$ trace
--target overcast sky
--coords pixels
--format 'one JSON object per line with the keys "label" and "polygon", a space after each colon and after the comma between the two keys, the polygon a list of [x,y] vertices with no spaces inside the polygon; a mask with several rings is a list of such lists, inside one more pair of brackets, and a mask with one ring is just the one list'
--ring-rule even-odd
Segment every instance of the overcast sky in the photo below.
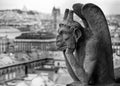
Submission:
{"label": "overcast sky", "polygon": [[94,3],[98,5],[100,7],[101,7],[105,14],[120,14],[120,0],[0,0],[0,9],[21,9],[25,6],[28,10],[35,10],[40,12],[51,13],[52,7],[54,6],[60,8],[62,12],[66,9],[64,8],[70,8],[71,10],[72,5],[77,2],[82,3],[89,3],[87,2],[92,3]]}

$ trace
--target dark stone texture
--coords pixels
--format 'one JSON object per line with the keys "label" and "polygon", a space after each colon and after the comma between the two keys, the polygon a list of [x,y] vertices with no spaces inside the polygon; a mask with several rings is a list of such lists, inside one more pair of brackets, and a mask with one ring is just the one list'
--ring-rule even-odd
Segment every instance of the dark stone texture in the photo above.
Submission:
{"label": "dark stone texture", "polygon": [[[73,10],[68,10],[68,8],[65,12],[64,18],[62,23],[60,23],[60,27],[58,30],[58,34],[56,44],[59,49],[62,50],[66,61],[66,63],[69,73],[75,82],[71,83],[73,84],[69,84],[66,86],[119,86],[119,84],[110,84],[115,82],[114,71],[113,64],[112,47],[110,34],[107,23],[106,19],[101,9],[97,6],[91,3],[83,5],[83,4],[78,3],[73,5]],[[85,27],[83,27],[77,22],[73,20],[73,13],[74,13],[79,16],[82,20],[84,24]],[[87,85],[89,84],[95,84],[93,85]]]}
{"label": "dark stone texture", "polygon": [[65,86],[120,86],[120,84],[116,83],[107,84],[95,85],[88,85],[84,84],[74,83],[75,84],[71,83],[73,84],[68,84]]}

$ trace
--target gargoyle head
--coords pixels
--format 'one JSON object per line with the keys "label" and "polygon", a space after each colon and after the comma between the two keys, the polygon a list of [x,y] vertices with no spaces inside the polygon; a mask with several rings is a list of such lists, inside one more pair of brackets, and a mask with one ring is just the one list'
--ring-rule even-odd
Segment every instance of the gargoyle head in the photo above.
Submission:
{"label": "gargoyle head", "polygon": [[56,41],[56,46],[57,44],[58,49],[63,50],[67,49],[65,48],[70,48],[75,49],[75,46],[78,40],[81,36],[82,34],[80,30],[81,26],[79,23],[73,20],[73,11],[68,9],[66,9],[64,15],[63,20],[59,25],[58,33]]}

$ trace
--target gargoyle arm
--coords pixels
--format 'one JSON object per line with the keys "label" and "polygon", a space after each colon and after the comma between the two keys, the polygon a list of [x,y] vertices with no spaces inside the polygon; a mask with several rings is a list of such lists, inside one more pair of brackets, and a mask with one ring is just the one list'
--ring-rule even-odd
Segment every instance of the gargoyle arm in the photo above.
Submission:
{"label": "gargoyle arm", "polygon": [[67,59],[66,54],[65,56],[65,51],[63,51],[63,55],[64,55],[67,68],[69,73],[73,79],[75,81],[79,81],[79,80],[72,69],[72,68],[70,64]]}
{"label": "gargoyle arm", "polygon": [[66,58],[71,66],[75,74],[81,82],[86,83],[88,82],[86,73],[85,72],[85,71],[82,66],[79,65],[73,54],[73,51],[72,53],[70,49],[66,49],[65,56],[66,54]]}

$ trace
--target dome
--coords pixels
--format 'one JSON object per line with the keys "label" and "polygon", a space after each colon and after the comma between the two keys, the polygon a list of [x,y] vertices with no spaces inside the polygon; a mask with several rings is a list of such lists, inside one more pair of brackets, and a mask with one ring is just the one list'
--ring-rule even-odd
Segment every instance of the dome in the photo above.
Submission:
{"label": "dome", "polygon": [[31,83],[31,86],[45,86],[45,84],[43,78],[39,76],[39,77],[34,78]]}

